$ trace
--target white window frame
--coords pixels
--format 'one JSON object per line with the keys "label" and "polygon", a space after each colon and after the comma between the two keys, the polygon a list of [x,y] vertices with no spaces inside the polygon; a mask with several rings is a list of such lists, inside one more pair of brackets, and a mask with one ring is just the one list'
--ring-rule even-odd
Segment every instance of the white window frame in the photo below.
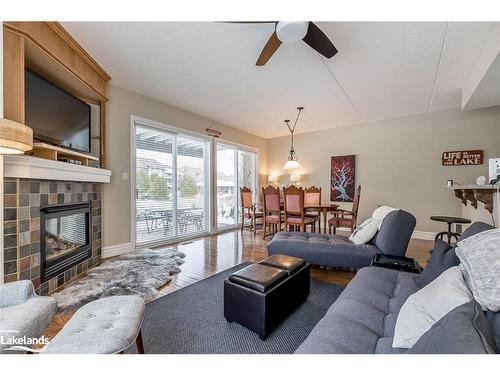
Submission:
{"label": "white window frame", "polygon": [[[130,168],[131,208],[131,244],[132,249],[136,249],[166,245],[189,239],[206,236],[212,233],[213,224],[211,212],[212,212],[212,202],[211,197],[212,185],[211,181],[213,172],[210,166],[212,163],[212,138],[206,135],[170,125],[138,116],[132,115],[130,118],[130,145],[131,149]],[[208,154],[205,158],[205,170],[209,172],[205,174],[205,199],[206,225],[206,230],[195,235],[178,236],[168,239],[137,244],[136,231],[136,172],[136,126],[141,125],[181,135],[192,136],[207,141],[207,146],[205,149]],[[176,164],[173,159],[173,175],[176,176]],[[176,191],[176,178],[174,178],[173,194]],[[174,228],[178,223],[174,222]],[[177,211],[174,209],[174,216]]]}
{"label": "white window frame", "polygon": [[[221,228],[217,228],[217,183],[216,152],[218,143],[228,146],[236,148],[236,154],[235,173],[238,185],[238,150],[242,150],[252,152],[256,154],[254,169],[255,169],[254,194],[253,200],[256,201],[259,195],[257,190],[259,179],[259,149],[253,147],[219,138],[211,137],[205,134],[189,130],[142,117],[133,115],[130,118],[130,145],[131,149],[130,166],[131,208],[131,241],[132,249],[167,245],[185,240],[197,238],[237,228],[241,224],[238,209],[240,202],[238,187],[236,185],[236,224],[233,226],[228,226]],[[205,167],[208,173],[205,173],[205,208],[207,215],[207,230],[201,233],[194,235],[179,236],[171,239],[152,242],[147,244],[142,244],[137,248],[136,235],[136,201],[135,203],[136,191],[136,123],[166,131],[182,135],[191,136],[206,140],[208,143],[206,150],[208,154],[205,160]]]}

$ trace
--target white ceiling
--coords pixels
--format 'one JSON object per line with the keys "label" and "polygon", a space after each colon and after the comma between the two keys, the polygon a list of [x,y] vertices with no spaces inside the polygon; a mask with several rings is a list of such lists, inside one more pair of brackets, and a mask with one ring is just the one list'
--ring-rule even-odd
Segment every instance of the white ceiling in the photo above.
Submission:
{"label": "white ceiling", "polygon": [[272,24],[238,24],[195,22],[66,22],[62,24],[111,76],[113,84],[204,116],[211,119],[268,138],[289,134],[283,122],[285,118],[295,119],[297,105],[305,106],[302,119],[297,126],[297,133],[326,129],[434,111],[460,108],[460,89],[479,52],[492,23],[466,22],[462,23],[416,22],[317,22],[318,26],[328,35],[339,51],[332,59],[326,60],[302,42],[291,45],[283,45],[264,67],[255,67],[255,62],[274,28]]}

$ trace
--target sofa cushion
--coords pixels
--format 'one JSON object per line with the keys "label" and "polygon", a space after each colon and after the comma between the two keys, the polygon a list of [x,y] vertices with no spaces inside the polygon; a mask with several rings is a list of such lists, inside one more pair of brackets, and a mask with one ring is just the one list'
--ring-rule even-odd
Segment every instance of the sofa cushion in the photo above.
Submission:
{"label": "sofa cushion", "polygon": [[348,267],[361,268],[369,265],[374,255],[378,252],[376,247],[371,244],[356,245],[346,237],[335,235],[327,235],[303,232],[278,232],[270,242],[267,247],[268,255],[283,254],[304,259],[310,264],[332,267]]}
{"label": "sofa cushion", "polygon": [[419,288],[416,282],[418,275],[375,267],[367,267],[360,270],[335,302],[297,350],[296,353],[400,353],[405,351],[394,349],[387,344],[392,342],[392,336],[397,315],[405,300]]}
{"label": "sofa cushion", "polygon": [[458,265],[460,262],[452,246],[441,240],[437,239],[434,245],[431,256],[427,265],[421,274],[418,282],[420,287],[423,288],[439,276],[443,272],[449,268]]}
{"label": "sofa cushion", "polygon": [[410,354],[494,354],[498,352],[494,339],[492,330],[479,304],[473,300],[457,307],[432,326],[415,344],[408,352]]}
{"label": "sofa cushion", "polygon": [[389,255],[404,256],[410,239],[416,224],[416,218],[411,214],[403,210],[397,210],[389,213],[385,216],[380,229],[371,241],[382,253]]}
{"label": "sofa cushion", "polygon": [[425,287],[412,294],[406,301],[399,312],[396,324],[393,343],[393,347],[398,348],[411,348],[425,332],[429,330],[432,326],[436,322],[456,307],[472,300],[472,295],[466,284],[461,271],[458,266],[447,269],[437,278]]}
{"label": "sofa cushion", "polygon": [[460,236],[458,242],[472,236],[484,231],[490,230],[495,228],[494,226],[487,224],[483,222],[473,222]]}

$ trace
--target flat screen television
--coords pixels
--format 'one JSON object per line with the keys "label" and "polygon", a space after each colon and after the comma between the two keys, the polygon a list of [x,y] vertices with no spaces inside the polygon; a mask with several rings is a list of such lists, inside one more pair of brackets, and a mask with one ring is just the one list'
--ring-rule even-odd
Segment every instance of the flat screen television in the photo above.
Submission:
{"label": "flat screen television", "polygon": [[26,125],[32,128],[35,139],[55,145],[82,152],[90,153],[91,149],[91,106],[51,83],[36,73],[27,69],[25,72],[25,119]]}

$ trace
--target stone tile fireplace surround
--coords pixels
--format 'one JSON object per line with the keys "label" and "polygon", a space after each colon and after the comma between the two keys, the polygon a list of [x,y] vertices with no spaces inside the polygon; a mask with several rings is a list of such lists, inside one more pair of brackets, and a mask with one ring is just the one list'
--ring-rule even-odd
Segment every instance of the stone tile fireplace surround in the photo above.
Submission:
{"label": "stone tile fireplace surround", "polygon": [[[4,183],[4,282],[8,282],[25,279],[32,280],[37,292],[42,295],[47,295],[70,281],[82,273],[98,264],[101,259],[101,184],[90,182],[73,182],[20,178],[6,177]],[[90,230],[91,257],[83,261],[42,283],[40,275],[41,256],[40,245],[40,208],[44,206],[72,203],[82,203],[91,201],[91,226]]]}

